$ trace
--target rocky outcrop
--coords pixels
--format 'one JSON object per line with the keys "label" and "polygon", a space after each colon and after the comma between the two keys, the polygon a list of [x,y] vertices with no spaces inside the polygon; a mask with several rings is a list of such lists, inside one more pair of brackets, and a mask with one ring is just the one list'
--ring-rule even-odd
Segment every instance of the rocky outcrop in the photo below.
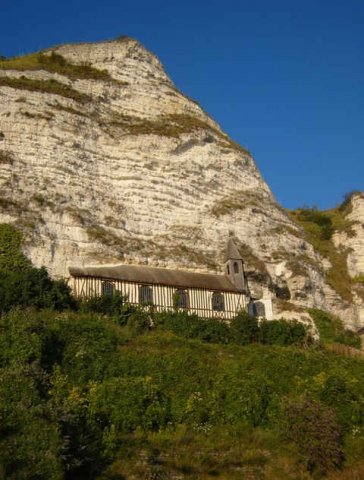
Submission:
{"label": "rocky outcrop", "polygon": [[[199,105],[178,91],[166,74],[159,60],[136,41],[127,37],[111,42],[59,46],[24,61],[0,62],[0,222],[13,222],[25,232],[27,253],[36,265],[45,265],[54,276],[66,276],[68,265],[121,262],[146,264],[201,271],[220,272],[227,238],[232,235],[243,254],[252,292],[258,298],[267,286],[276,299],[276,313],[287,308],[287,302],[297,308],[314,306],[343,314],[348,325],[364,322],[355,305],[342,300],[325,281],[325,262],[305,238],[303,232],[277,203],[260,174],[250,153],[230,139]],[[350,271],[360,271],[363,262],[362,231],[350,240],[357,253],[348,257]],[[362,218],[363,211],[354,204],[352,214]]]}

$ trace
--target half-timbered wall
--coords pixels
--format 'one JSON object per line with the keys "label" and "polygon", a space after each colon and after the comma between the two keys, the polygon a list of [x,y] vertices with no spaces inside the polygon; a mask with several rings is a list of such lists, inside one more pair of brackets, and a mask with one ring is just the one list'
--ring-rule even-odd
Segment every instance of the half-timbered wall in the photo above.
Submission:
{"label": "half-timbered wall", "polygon": [[[220,292],[223,297],[223,309],[216,308],[216,301],[213,303],[213,297],[216,292],[206,289],[187,288],[182,290],[186,292],[188,300],[188,311],[196,314],[202,317],[214,317],[224,319],[231,319],[240,311],[246,309],[246,298],[243,293],[227,292]],[[110,283],[112,285],[114,293],[120,292],[131,304],[141,304],[141,299],[140,294],[143,284],[127,282],[119,280],[109,280],[93,277],[73,277],[69,283],[75,295],[79,297],[101,296],[106,291],[111,291]],[[151,289],[152,303],[157,311],[175,310],[176,306],[176,292],[181,290],[181,288],[161,285],[148,285]]]}

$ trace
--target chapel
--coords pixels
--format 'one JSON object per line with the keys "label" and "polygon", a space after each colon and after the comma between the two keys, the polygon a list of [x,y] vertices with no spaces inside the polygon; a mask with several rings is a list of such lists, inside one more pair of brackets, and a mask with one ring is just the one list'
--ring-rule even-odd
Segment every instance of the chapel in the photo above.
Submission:
{"label": "chapel", "polygon": [[269,319],[273,316],[271,298],[265,298],[256,300],[251,297],[248,286],[248,282],[244,270],[244,261],[232,238],[229,238],[226,250],[222,274],[199,273],[187,271],[136,265],[119,264],[113,265],[69,266],[70,280],[70,285],[75,295],[79,297],[86,297],[119,294],[126,298],[128,302],[134,305],[153,305],[157,311],[167,311],[184,310],[204,317],[211,318],[215,317],[228,320],[234,317],[240,311],[248,311],[252,314]]}

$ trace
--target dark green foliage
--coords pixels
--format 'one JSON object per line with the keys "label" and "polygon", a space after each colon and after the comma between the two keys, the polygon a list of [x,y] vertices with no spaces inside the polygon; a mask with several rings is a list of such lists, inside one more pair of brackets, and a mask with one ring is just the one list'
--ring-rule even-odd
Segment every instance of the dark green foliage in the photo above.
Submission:
{"label": "dark green foliage", "polygon": [[259,328],[259,341],[264,344],[277,345],[285,346],[286,345],[301,345],[307,340],[307,328],[302,323],[295,321],[288,321],[281,319],[283,320],[261,321]]}
{"label": "dark green foliage", "polygon": [[75,307],[75,302],[71,296],[70,289],[62,280],[55,281],[50,278],[45,268],[39,269],[32,267],[31,263],[21,251],[21,235],[12,225],[0,224],[0,313],[8,311],[14,307],[22,307],[49,308],[60,310]]}
{"label": "dark green foliage", "polygon": [[105,323],[101,322],[99,317],[89,314],[78,315],[70,314],[65,314],[59,318],[55,325],[49,326],[53,336],[54,348],[52,352],[53,356],[59,359],[63,366],[63,371],[68,377],[68,381],[73,385],[84,385],[89,381],[100,381],[105,378],[114,374],[115,363],[114,361],[117,355],[117,347],[119,340],[118,334]]}
{"label": "dark green foliage", "polygon": [[165,427],[171,418],[170,407],[170,403],[168,397],[155,385],[150,377],[141,378],[139,377],[120,377],[107,380],[100,385],[92,389],[90,396],[89,417],[109,430],[112,426],[119,433],[117,434],[132,432],[139,426],[144,429],[155,430]]}
{"label": "dark green foliage", "polygon": [[308,342],[308,333],[306,328],[303,324],[296,321],[287,321],[283,320],[275,321],[262,321],[259,326],[257,318],[245,312],[240,312],[237,316],[233,318],[229,325],[218,319],[203,319],[185,312],[169,312],[156,315],[154,320],[157,327],[163,326],[163,328],[171,331],[176,334],[186,338],[193,338],[212,343],[247,345],[255,342],[259,342],[267,344],[288,345],[296,344],[302,345]]}
{"label": "dark green foliage", "polygon": [[4,270],[9,271],[19,271],[31,266],[31,263],[21,251],[22,236],[13,226],[6,224],[0,224],[0,271]]}
{"label": "dark green foliage", "polygon": [[361,347],[361,341],[359,335],[352,331],[345,329],[340,319],[337,317],[327,312],[317,309],[309,309],[308,311],[315,322],[320,334],[320,340],[324,343],[332,343],[334,342],[339,343],[360,349]]}
{"label": "dark green foliage", "polygon": [[[229,430],[238,443],[248,432],[258,428],[270,433],[281,450],[287,444],[279,436],[282,431],[298,445],[310,470],[320,472],[340,465],[342,454],[342,432],[351,439],[352,431],[361,431],[364,427],[364,367],[361,361],[327,353],[321,350],[251,344],[240,347],[229,340],[229,330],[219,330],[220,323],[192,320],[193,329],[188,330],[188,316],[184,314],[154,314],[147,306],[144,311],[124,304],[120,318],[86,312],[72,313],[58,313],[50,311],[13,311],[0,318],[0,396],[1,462],[7,478],[78,479],[98,478],[108,464],[121,456],[122,465],[134,451],[136,463],[145,447],[145,435],[161,435],[164,430],[172,432],[182,426],[190,429],[192,439],[199,435],[200,449],[216,429]],[[256,335],[256,326],[250,318],[241,315],[234,328],[242,334],[242,344]],[[137,335],[130,322],[134,316],[142,324],[152,316],[156,325],[154,329],[142,328]],[[325,458],[322,462],[311,445]],[[297,396],[311,399],[308,405]],[[228,450],[231,444],[226,440],[224,448]]]}
{"label": "dark green foliage", "polygon": [[106,315],[120,317],[123,308],[124,300],[122,296],[116,293],[112,295],[105,295],[97,296],[81,299],[79,302],[79,307],[81,311],[90,312],[100,313]]}
{"label": "dark green foliage", "polygon": [[295,442],[304,456],[307,463],[307,467],[310,472],[316,472],[320,475],[324,475],[330,470],[336,469],[340,467],[344,459],[344,455],[342,447],[342,439],[334,410],[322,403],[306,397],[303,397],[289,401],[285,409],[286,427],[286,434],[288,438]]}
{"label": "dark green foliage", "polygon": [[24,480],[37,479],[62,480],[63,472],[60,450],[61,443],[59,438],[57,425],[52,418],[50,407],[40,395],[38,385],[39,380],[37,371],[27,365],[2,368],[0,374],[0,470],[3,474],[3,478],[7,480]]}
{"label": "dark green foliage", "polygon": [[333,224],[331,218],[323,212],[318,210],[314,208],[308,209],[310,208],[302,208],[298,210],[299,220],[307,222],[311,222],[315,224],[319,227],[321,239],[325,240],[329,240],[333,234],[334,230]]}
{"label": "dark green foliage", "polygon": [[230,328],[231,332],[231,338],[233,342],[239,345],[245,345],[257,341],[259,337],[259,329],[258,322],[257,318],[245,312],[240,312],[231,322]]}
{"label": "dark green foliage", "polygon": [[62,280],[56,281],[51,280],[45,268],[37,269],[32,266],[21,271],[15,272],[0,270],[0,313],[7,311],[16,306],[26,307],[31,306],[38,308],[52,308],[58,310],[74,307],[75,303],[71,296],[69,287]]}
{"label": "dark green foliage", "polygon": [[156,320],[157,325],[163,325],[164,328],[173,332],[186,338],[193,338],[212,343],[228,343],[230,338],[229,326],[217,319],[204,319],[200,318],[196,315],[191,315],[186,312],[160,313]]}

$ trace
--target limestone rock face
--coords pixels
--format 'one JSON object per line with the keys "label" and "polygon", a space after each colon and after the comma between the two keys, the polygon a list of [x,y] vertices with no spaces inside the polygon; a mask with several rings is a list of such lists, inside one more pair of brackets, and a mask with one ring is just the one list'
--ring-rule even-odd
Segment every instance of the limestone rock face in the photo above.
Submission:
{"label": "limestone rock face", "polygon": [[[360,302],[346,304],[325,281],[325,261],[306,240],[302,231],[276,202],[269,188],[262,178],[250,153],[231,140],[200,106],[175,88],[158,59],[135,40],[124,38],[115,41],[87,44],[64,45],[43,52],[42,56],[61,55],[67,65],[84,66],[85,71],[75,69],[71,76],[61,68],[0,68],[0,222],[12,222],[23,230],[26,240],[26,252],[37,266],[45,265],[53,276],[68,276],[68,266],[118,262],[187,269],[197,271],[221,272],[224,250],[228,236],[233,236],[244,258],[251,291],[258,299],[268,287],[274,296],[276,313],[293,307],[316,307],[338,312],[351,327],[364,323]],[[354,237],[340,239],[353,249],[348,258],[349,268],[353,274],[364,271],[363,227],[357,224]],[[363,223],[364,199],[360,196],[353,198],[352,219]]]}

